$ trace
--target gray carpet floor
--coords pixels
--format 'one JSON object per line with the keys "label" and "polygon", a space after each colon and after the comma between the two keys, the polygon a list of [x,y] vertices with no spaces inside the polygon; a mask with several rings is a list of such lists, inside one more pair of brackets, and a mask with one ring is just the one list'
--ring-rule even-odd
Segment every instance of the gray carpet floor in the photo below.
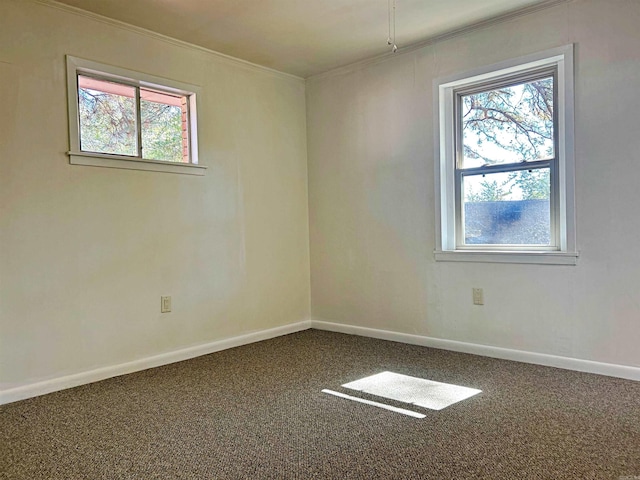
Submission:
{"label": "gray carpet floor", "polygon": [[[640,382],[612,378],[322,331],[310,330],[7,405],[0,407],[0,479],[517,479],[601,479],[640,478]],[[340,385],[383,371],[387,371],[479,389],[483,392],[438,412],[345,389]],[[426,418],[418,419],[322,393],[325,388],[425,413]]]}

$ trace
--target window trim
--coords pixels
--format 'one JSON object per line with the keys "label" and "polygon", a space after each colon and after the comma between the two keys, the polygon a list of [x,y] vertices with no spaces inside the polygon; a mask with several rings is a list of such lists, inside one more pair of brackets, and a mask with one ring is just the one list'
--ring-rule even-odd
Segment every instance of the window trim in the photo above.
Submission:
{"label": "window trim", "polygon": [[[71,165],[80,165],[185,174],[203,176],[207,167],[198,163],[197,116],[197,99],[200,93],[200,88],[196,86],[104,64],[67,55],[66,59],[67,75],[67,90],[70,149],[67,153]],[[167,93],[188,96],[189,100],[189,135],[190,163],[185,163],[146,159],[132,156],[95,152],[82,151],[80,147],[80,137],[77,75],[85,75],[136,87],[152,89]]]}
{"label": "window trim", "polygon": [[[573,44],[502,62],[447,77],[434,80],[435,147],[436,229],[436,248],[434,253],[436,261],[454,261],[553,264],[576,265],[578,256],[575,234],[574,137],[574,111]],[[524,246],[470,246],[458,247],[456,239],[456,222],[461,218],[456,213],[456,149],[455,96],[458,92],[498,83],[509,78],[526,78],[528,73],[545,71],[556,70],[556,95],[557,135],[556,167],[555,204],[552,208],[551,217],[555,224],[557,243],[553,249]]]}

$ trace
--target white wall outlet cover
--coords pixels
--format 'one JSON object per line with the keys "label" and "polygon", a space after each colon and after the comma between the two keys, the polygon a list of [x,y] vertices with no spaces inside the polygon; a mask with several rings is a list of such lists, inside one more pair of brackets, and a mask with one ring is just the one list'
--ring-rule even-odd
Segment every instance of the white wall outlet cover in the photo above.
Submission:
{"label": "white wall outlet cover", "polygon": [[476,305],[484,305],[483,289],[481,288],[473,288],[472,290],[473,300],[473,304]]}
{"label": "white wall outlet cover", "polygon": [[171,312],[171,296],[162,296],[161,299],[161,313],[166,313]]}

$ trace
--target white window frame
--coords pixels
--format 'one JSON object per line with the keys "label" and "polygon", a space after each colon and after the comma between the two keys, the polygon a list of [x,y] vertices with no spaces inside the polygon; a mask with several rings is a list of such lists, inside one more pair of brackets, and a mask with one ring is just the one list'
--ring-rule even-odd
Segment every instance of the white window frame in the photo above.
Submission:
{"label": "white window frame", "polygon": [[[435,132],[436,242],[435,261],[453,261],[576,265],[578,254],[576,246],[574,182],[574,105],[573,44],[434,80]],[[553,246],[547,248],[523,246],[495,247],[482,245],[474,246],[459,246],[460,214],[461,205],[456,192],[456,92],[520,76],[526,79],[529,73],[546,70],[555,72],[555,82],[557,126],[557,152],[551,168],[555,168],[555,183],[552,187],[551,210],[552,233],[554,237]]]}
{"label": "white window frame", "polygon": [[[70,164],[79,165],[173,173],[203,176],[206,171],[206,166],[198,164],[197,113],[197,100],[200,90],[197,86],[162,78],[67,55],[66,60],[67,72],[68,110],[70,149],[67,153],[69,157]],[[190,163],[184,163],[146,159],[138,157],[105,153],[81,151],[80,139],[78,85],[77,75],[85,75],[141,88],[147,88],[176,95],[187,96],[189,103],[189,139]]]}

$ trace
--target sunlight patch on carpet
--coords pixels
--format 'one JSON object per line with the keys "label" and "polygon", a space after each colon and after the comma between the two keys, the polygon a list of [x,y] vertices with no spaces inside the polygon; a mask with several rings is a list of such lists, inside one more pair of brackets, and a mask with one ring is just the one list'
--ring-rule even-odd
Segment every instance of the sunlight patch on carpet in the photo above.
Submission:
{"label": "sunlight patch on carpet", "polygon": [[482,392],[480,390],[449,384],[432,381],[391,372],[383,372],[378,374],[360,379],[343,385],[343,387],[402,402],[407,403],[434,410],[441,410],[453,404],[471,397]]}
{"label": "sunlight patch on carpet", "polygon": [[323,389],[322,392],[342,398],[388,410],[417,418],[425,418],[426,415],[408,410],[373,401],[351,396],[346,394],[334,391],[327,389]]}

